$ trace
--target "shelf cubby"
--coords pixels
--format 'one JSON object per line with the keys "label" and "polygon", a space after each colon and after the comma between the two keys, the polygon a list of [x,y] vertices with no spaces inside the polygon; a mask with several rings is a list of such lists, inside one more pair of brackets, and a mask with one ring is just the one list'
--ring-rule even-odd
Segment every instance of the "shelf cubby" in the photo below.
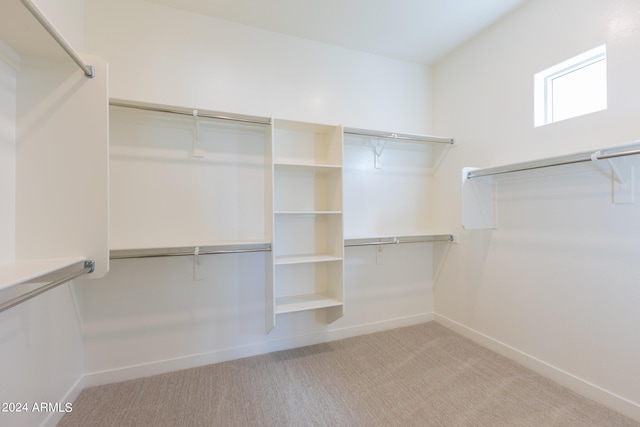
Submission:
{"label": "shelf cubby", "polygon": [[275,277],[278,285],[276,295],[276,313],[278,314],[331,307],[342,306],[343,302],[342,288],[343,276],[342,260],[328,260],[324,262],[312,262],[296,264],[276,264]]}
{"label": "shelf cubby", "polygon": [[316,211],[341,212],[342,206],[341,167],[306,167],[286,165],[275,165],[274,172],[275,177],[274,194],[274,204],[276,212],[311,212]]}
{"label": "shelf cubby", "polygon": [[274,120],[272,137],[273,181],[273,212],[272,279],[267,290],[267,331],[274,327],[276,315],[316,309],[331,309],[326,319],[333,321],[342,315],[343,271],[344,244],[343,237],[343,134],[341,126],[331,126],[280,120]]}
{"label": "shelf cubby", "polygon": [[290,121],[286,120],[274,120],[274,163],[279,164],[306,165],[342,166],[342,132],[340,127],[325,125]]}

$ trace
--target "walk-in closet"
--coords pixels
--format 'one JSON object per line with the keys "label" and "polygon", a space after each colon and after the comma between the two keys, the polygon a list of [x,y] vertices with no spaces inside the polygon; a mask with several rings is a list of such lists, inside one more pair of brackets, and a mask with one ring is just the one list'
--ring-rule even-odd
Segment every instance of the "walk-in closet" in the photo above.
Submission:
{"label": "walk-in closet", "polygon": [[5,0],[0,7],[0,406],[0,426],[218,425],[640,425],[639,269],[640,239],[639,128],[640,10],[633,0],[515,0],[434,2],[332,1],[316,4],[278,0],[269,5],[245,0]]}

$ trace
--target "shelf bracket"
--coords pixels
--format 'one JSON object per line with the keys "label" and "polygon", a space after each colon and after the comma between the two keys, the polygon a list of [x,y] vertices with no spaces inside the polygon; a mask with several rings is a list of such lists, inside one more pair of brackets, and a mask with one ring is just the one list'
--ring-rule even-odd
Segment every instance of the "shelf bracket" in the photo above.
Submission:
{"label": "shelf bracket", "polygon": [[391,242],[378,244],[376,247],[376,265],[381,265],[383,264],[382,253],[386,245],[390,244],[394,244],[396,245],[400,243],[399,239],[397,237],[393,237]]}
{"label": "shelf bracket", "polygon": [[382,265],[383,263],[382,257],[382,253],[384,249],[384,245],[378,245],[376,248],[376,265]]}
{"label": "shelf bracket", "polygon": [[[376,142],[371,141],[370,144],[374,154],[374,169],[382,169],[383,165],[382,158],[382,154],[384,149],[387,142],[385,139],[381,141],[374,141]],[[396,135],[395,134],[392,135],[395,139]]]}
{"label": "shelf bracket", "polygon": [[[612,199],[614,203],[618,204],[635,203],[634,165],[631,164],[631,160],[626,157],[619,157],[615,158],[605,158],[611,172],[612,186]],[[602,152],[596,151],[591,156],[592,161],[597,162],[601,160]]]}
{"label": "shelf bracket", "polygon": [[204,275],[203,277],[201,266],[200,252],[200,248],[201,247],[197,246],[194,248],[193,263],[193,277],[194,281],[200,281],[204,280]]}
{"label": "shelf bracket", "polygon": [[193,144],[193,158],[205,158],[204,151],[200,146],[200,127],[198,110],[194,108],[193,112],[195,131],[194,139]]}

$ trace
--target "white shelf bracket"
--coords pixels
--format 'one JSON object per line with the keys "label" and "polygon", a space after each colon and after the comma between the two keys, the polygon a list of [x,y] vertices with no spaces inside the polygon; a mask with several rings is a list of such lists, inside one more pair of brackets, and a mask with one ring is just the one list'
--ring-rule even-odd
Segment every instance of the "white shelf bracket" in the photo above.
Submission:
{"label": "white shelf bracket", "polygon": [[205,158],[204,151],[200,146],[200,127],[198,110],[194,108],[193,112],[195,131],[194,139],[193,144],[193,158]]}
{"label": "white shelf bracket", "polygon": [[399,244],[400,242],[397,237],[393,237],[393,241],[389,243],[385,244],[380,244],[376,246],[376,265],[381,265],[383,264],[383,260],[382,255],[384,249],[387,244]]}
{"label": "white shelf bracket", "polygon": [[[631,203],[635,203],[634,167],[629,159],[625,157],[620,157],[616,158],[605,158],[611,172],[613,197],[612,198],[613,202],[617,204]],[[592,161],[597,162],[601,160],[602,153],[600,151],[596,151],[591,156]]]}
{"label": "white shelf bracket", "polygon": [[201,247],[197,246],[194,248],[193,265],[193,278],[195,281],[199,281],[204,280],[204,277],[202,273],[200,255],[200,248]]}
{"label": "white shelf bracket", "polygon": [[462,224],[465,229],[497,229],[496,190],[492,176],[487,176],[470,179],[468,177],[469,172],[477,168],[464,167],[462,171]]}
{"label": "white shelf bracket", "polygon": [[380,245],[376,247],[376,265],[382,265],[383,263],[382,257],[382,253],[384,249],[384,245]]}
{"label": "white shelf bracket", "polygon": [[[370,144],[374,154],[374,169],[382,169],[383,165],[382,158],[382,154],[386,144],[386,140],[370,142]],[[396,136],[394,133],[392,136],[394,139]]]}

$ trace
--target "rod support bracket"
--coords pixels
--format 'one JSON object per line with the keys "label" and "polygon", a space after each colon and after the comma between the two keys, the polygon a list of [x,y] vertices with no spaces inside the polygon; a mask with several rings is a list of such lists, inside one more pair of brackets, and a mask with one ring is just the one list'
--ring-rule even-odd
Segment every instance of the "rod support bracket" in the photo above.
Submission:
{"label": "rod support bracket", "polygon": [[85,260],[84,263],[84,268],[87,269],[88,267],[89,271],[87,273],[89,274],[94,272],[95,270],[95,261],[93,260]]}

